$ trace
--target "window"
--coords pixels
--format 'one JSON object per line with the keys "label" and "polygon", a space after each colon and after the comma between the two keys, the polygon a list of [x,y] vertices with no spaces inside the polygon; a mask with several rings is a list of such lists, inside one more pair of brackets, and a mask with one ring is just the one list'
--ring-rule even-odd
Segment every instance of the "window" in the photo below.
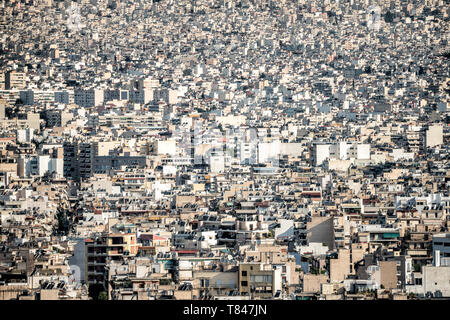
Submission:
{"label": "window", "polygon": [[112,239],[112,244],[122,244],[124,243],[123,238],[119,237],[115,237],[113,238]]}
{"label": "window", "polygon": [[209,279],[201,279],[200,281],[201,287],[209,287]]}
{"label": "window", "polygon": [[257,275],[255,276],[251,276],[251,282],[260,283],[271,283],[272,281],[272,275]]}
{"label": "window", "polygon": [[241,274],[243,277],[247,276],[247,271],[242,271]]}
{"label": "window", "polygon": [[241,286],[243,287],[247,287],[248,286],[248,282],[246,281],[241,281]]}

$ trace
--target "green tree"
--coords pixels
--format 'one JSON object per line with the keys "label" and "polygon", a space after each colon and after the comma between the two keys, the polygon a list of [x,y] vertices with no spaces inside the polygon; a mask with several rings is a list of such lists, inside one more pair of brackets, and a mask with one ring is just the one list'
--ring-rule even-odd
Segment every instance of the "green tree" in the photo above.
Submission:
{"label": "green tree", "polygon": [[89,290],[88,288],[89,293],[89,297],[90,297],[94,300],[100,300],[101,293],[104,292],[105,289],[103,285],[101,284],[91,284],[93,285],[89,285]]}
{"label": "green tree", "polygon": [[57,220],[56,233],[62,235],[66,235],[69,230],[69,223],[66,212],[64,209],[58,209],[57,211],[56,218]]}
{"label": "green tree", "polygon": [[395,15],[389,11],[387,11],[384,16],[384,18],[385,22],[390,23],[392,23],[395,17]]}
{"label": "green tree", "polygon": [[106,291],[101,291],[103,292],[100,292],[98,296],[98,300],[108,300],[108,295]]}

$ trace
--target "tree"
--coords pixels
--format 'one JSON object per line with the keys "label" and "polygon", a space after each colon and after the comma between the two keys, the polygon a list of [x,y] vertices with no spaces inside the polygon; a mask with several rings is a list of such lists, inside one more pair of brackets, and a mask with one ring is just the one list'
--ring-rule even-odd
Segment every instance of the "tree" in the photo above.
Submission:
{"label": "tree", "polygon": [[89,285],[89,290],[88,288],[89,294],[89,296],[94,300],[101,300],[100,298],[102,293],[106,291],[103,290],[105,289],[103,285],[101,284],[91,284],[93,285]]}
{"label": "tree", "polygon": [[98,296],[98,300],[108,300],[108,295],[106,291],[101,291],[103,292],[100,292]]}
{"label": "tree", "polygon": [[170,279],[160,279],[160,285],[170,285],[171,281]]}
{"label": "tree", "polygon": [[408,294],[408,299],[416,299],[416,294],[411,292]]}
{"label": "tree", "polygon": [[436,10],[431,11],[431,15],[436,17],[437,16],[441,16],[441,11],[438,9],[434,9]]}
{"label": "tree", "polygon": [[390,23],[392,23],[395,17],[395,15],[389,11],[387,11],[384,16],[384,18],[385,22]]}
{"label": "tree", "polygon": [[66,235],[69,230],[69,223],[66,212],[64,209],[60,209],[58,208],[56,216],[57,220],[58,224],[57,222],[56,232],[57,234]]}
{"label": "tree", "polygon": [[191,76],[192,74],[192,70],[190,69],[186,69],[183,71],[183,75],[186,76]]}

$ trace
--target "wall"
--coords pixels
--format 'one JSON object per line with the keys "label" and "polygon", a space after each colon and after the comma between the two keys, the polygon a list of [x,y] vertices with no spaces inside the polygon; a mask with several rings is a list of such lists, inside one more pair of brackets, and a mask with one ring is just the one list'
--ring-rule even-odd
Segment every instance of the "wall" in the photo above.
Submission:
{"label": "wall", "polygon": [[303,278],[303,292],[308,293],[313,293],[320,292],[321,290],[321,284],[329,282],[328,281],[328,276],[326,275],[321,275],[305,274]]}
{"label": "wall", "polygon": [[380,272],[380,285],[383,285],[385,289],[390,289],[397,288],[397,261],[381,261],[379,262]]}

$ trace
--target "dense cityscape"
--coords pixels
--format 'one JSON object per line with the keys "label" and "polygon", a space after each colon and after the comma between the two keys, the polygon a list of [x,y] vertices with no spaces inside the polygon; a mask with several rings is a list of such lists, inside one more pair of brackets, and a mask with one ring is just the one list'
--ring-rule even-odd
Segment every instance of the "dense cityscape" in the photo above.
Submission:
{"label": "dense cityscape", "polygon": [[0,0],[0,300],[403,300],[450,299],[450,91],[449,0],[77,0]]}

